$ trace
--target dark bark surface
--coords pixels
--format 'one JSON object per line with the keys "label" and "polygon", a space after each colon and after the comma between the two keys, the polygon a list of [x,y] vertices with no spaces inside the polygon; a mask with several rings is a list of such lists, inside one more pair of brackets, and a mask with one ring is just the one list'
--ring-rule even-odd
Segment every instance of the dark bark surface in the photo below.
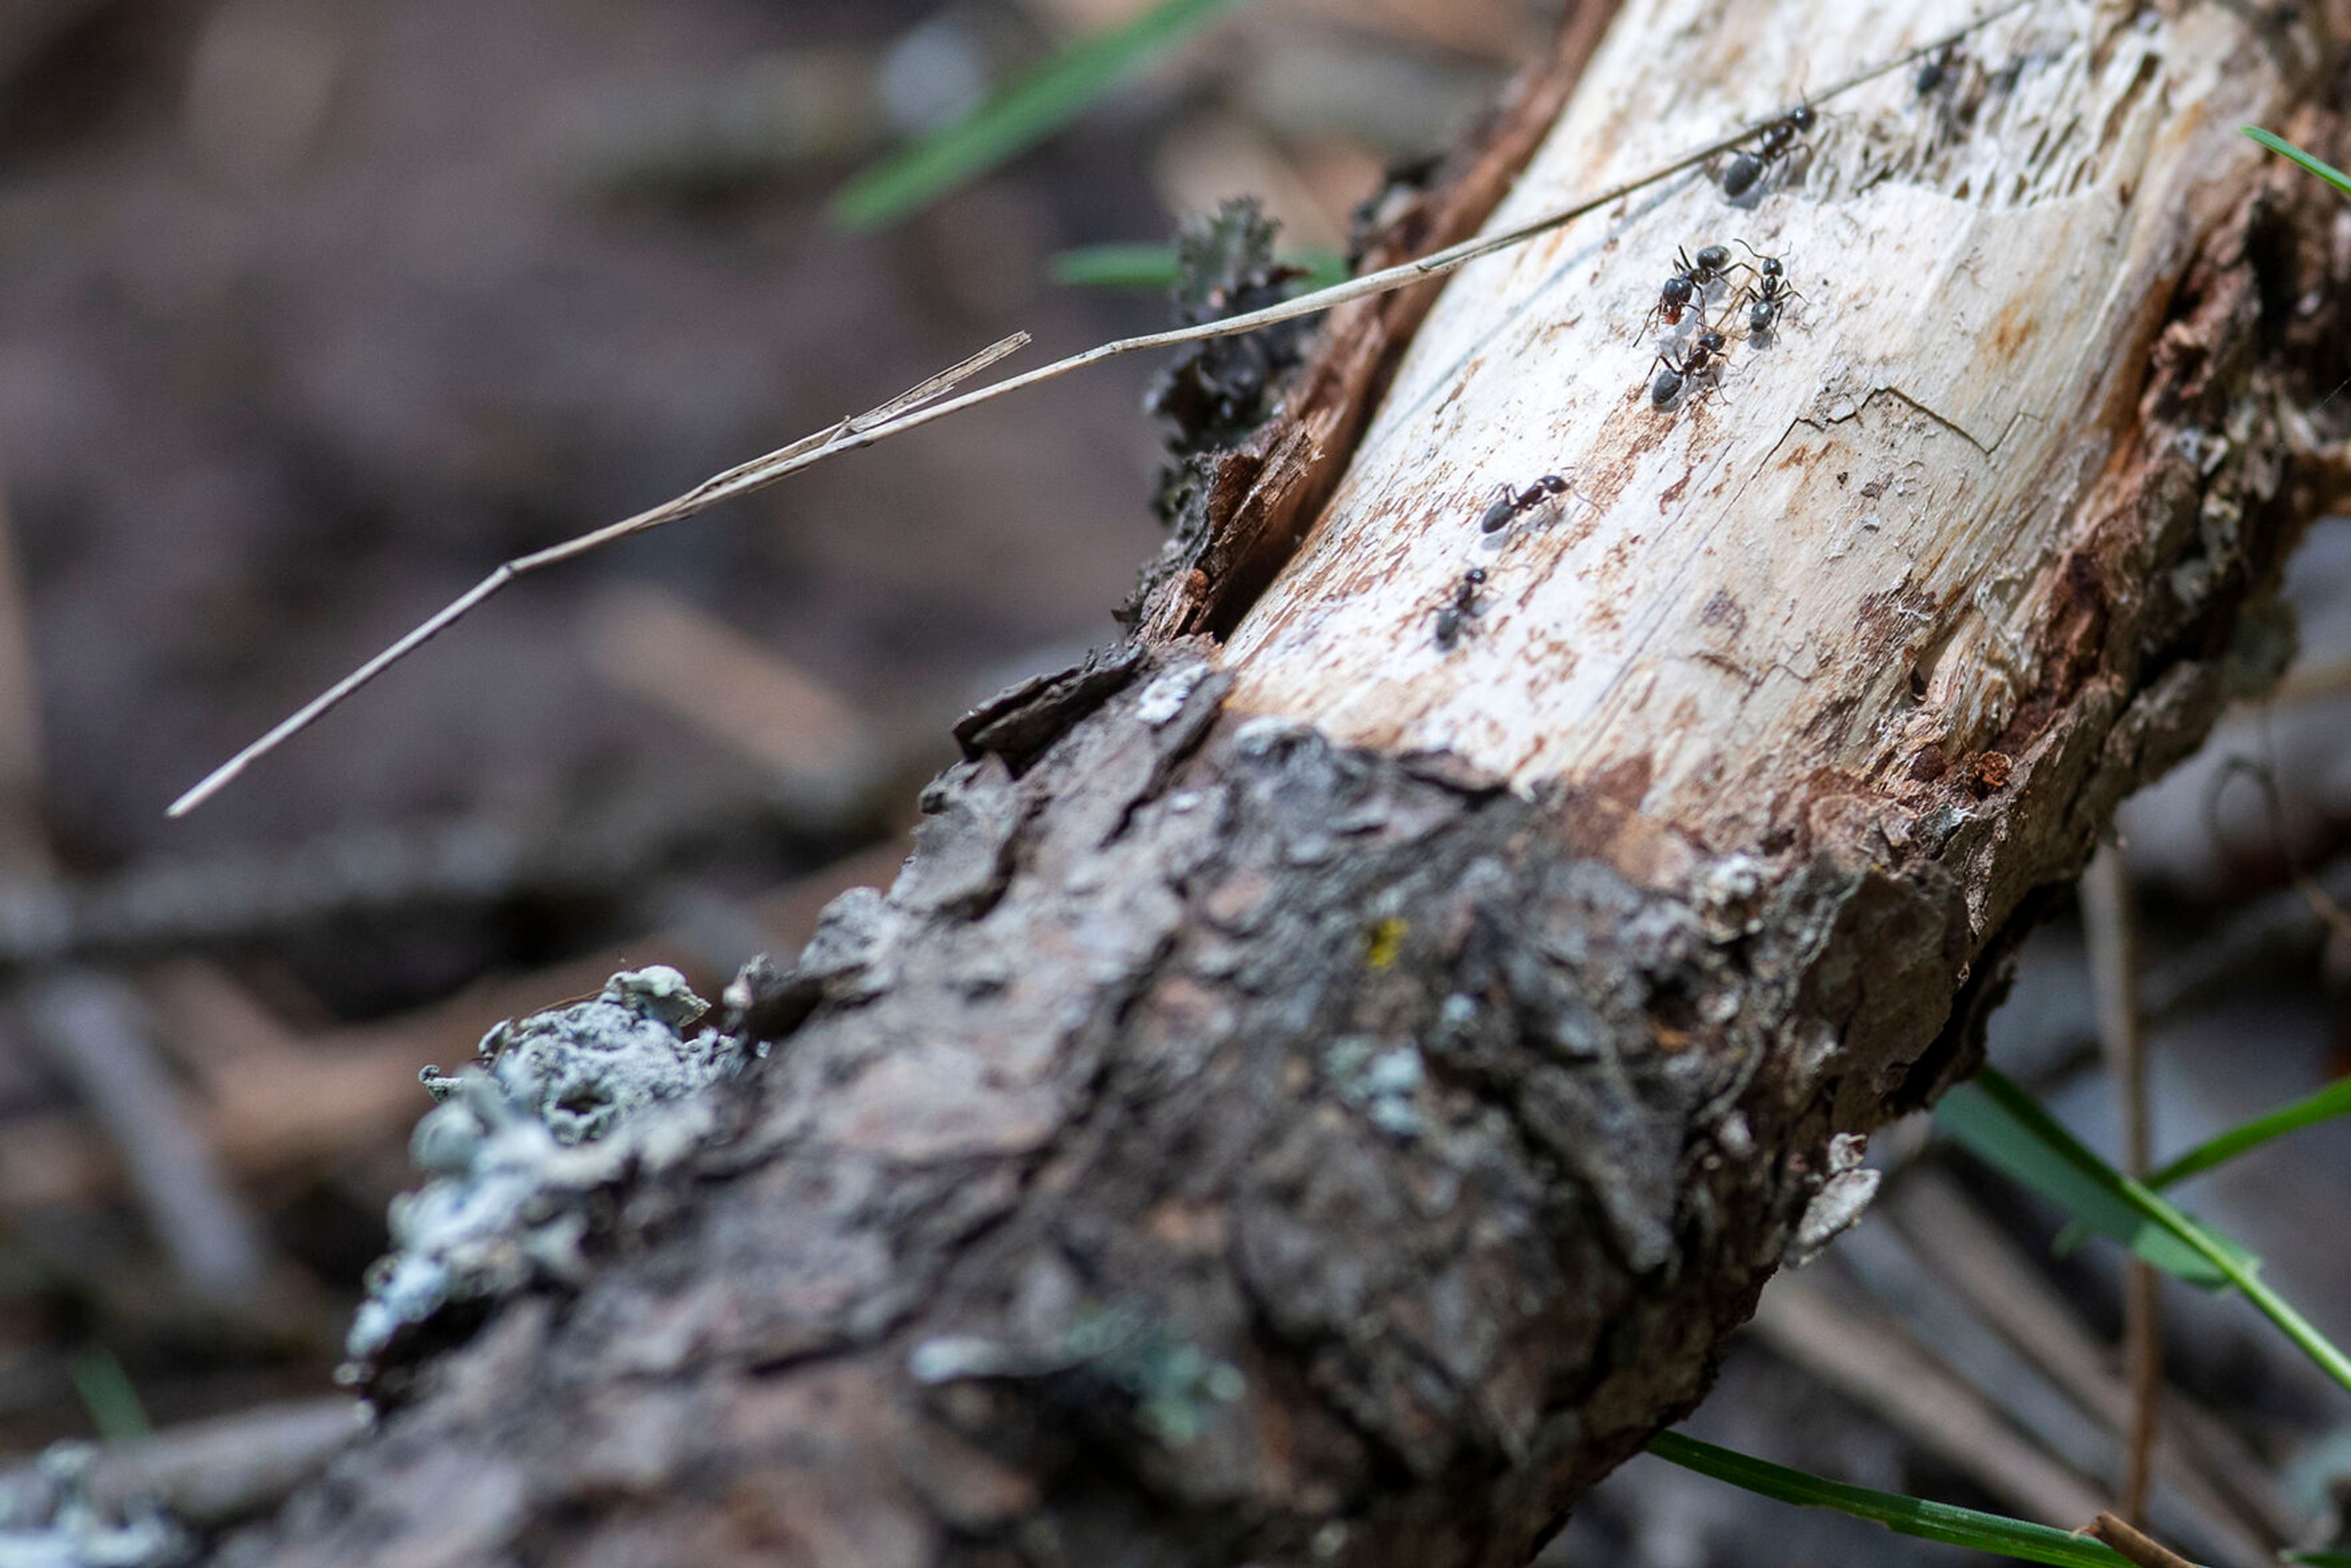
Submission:
{"label": "dark bark surface", "polygon": [[699,1181],[635,1194],[608,1269],[577,1302],[518,1301],[433,1371],[422,1396],[266,1560],[379,1561],[387,1526],[446,1535],[429,1560],[751,1561],[787,1548],[814,1560],[919,1563],[1007,1550],[1040,1562],[1221,1562],[1270,1556],[1412,1563],[1520,1561],[1570,1495],[1698,1396],[1715,1343],[1741,1319],[1821,1182],[1830,1135],[1881,1115],[1945,1016],[1966,922],[1947,878],[1902,881],[1822,849],[1768,897],[1734,878],[1705,906],[1645,891],[1600,855],[1622,815],[1603,800],[1525,801],[1426,761],[1350,755],[1280,721],[1217,722],[1218,682],[1180,648],[1166,650],[1024,777],[984,756],[937,786],[925,841],[893,894],[845,899],[801,963],[825,997],[745,1098],[743,1133]]}
{"label": "dark bark surface", "polygon": [[[1793,787],[1770,833],[1747,845],[1692,844],[1602,788],[1512,793],[1443,755],[1379,756],[1335,747],[1301,722],[1226,714],[1208,643],[1160,637],[996,706],[965,731],[974,755],[932,787],[917,849],[893,889],[841,899],[794,970],[760,980],[748,1012],[773,1054],[729,1093],[729,1132],[695,1163],[618,1186],[599,1218],[591,1278],[503,1301],[472,1339],[417,1363],[408,1399],[273,1525],[233,1544],[225,1561],[255,1563],[1483,1564],[1516,1568],[1583,1490],[1702,1395],[1719,1347],[1801,1233],[1807,1246],[1847,1207],[1837,1140],[1921,1105],[1970,1066],[2009,952],[2127,792],[2194,747],[2230,691],[2243,619],[2329,486],[2299,417],[2340,336],[2323,192],[2283,174],[2261,185],[2202,246],[2148,351],[2144,392],[2084,516],[2070,595],[2043,632],[2042,684],[1991,753],[1890,801],[1827,775]],[[2188,435],[2229,431],[2218,457]],[[2325,150],[2329,124],[2292,127]]]}

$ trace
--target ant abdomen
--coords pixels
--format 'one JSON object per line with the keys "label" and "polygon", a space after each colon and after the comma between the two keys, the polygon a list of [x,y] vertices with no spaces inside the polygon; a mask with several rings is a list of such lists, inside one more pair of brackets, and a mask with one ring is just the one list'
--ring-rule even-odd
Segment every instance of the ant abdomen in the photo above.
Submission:
{"label": "ant abdomen", "polygon": [[1737,202],[1754,191],[1768,170],[1784,157],[1792,142],[1813,129],[1817,122],[1817,112],[1810,104],[1798,104],[1761,128],[1754,148],[1737,152],[1725,166],[1719,181],[1726,199]]}
{"label": "ant abdomen", "polygon": [[1677,361],[1668,353],[1660,353],[1656,362],[1662,367],[1651,384],[1650,396],[1653,408],[1664,411],[1689,383],[1701,375],[1718,379],[1720,371],[1720,358],[1729,341],[1719,331],[1710,329],[1698,332],[1687,354]]}
{"label": "ant abdomen", "polygon": [[1466,571],[1454,589],[1450,601],[1437,610],[1434,617],[1434,640],[1439,652],[1450,652],[1458,643],[1468,618],[1479,614],[1478,591],[1487,581],[1487,573],[1483,568],[1473,568]]}

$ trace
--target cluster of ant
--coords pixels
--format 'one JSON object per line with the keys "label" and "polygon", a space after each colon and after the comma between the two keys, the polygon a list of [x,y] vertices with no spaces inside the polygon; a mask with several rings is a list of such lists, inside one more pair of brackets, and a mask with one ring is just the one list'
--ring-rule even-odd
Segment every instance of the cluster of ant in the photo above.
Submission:
{"label": "cluster of ant", "polygon": [[[1706,319],[1710,289],[1741,269],[1750,276],[1730,304],[1733,315],[1744,307],[1749,341],[1769,338],[1788,301],[1800,296],[1789,284],[1781,259],[1755,251],[1743,241],[1735,241],[1757,259],[1754,264],[1735,261],[1726,246],[1703,246],[1694,257],[1677,251],[1676,271],[1666,280],[1642,329],[1656,319],[1677,328],[1687,313],[1695,313],[1697,329],[1677,354],[1671,345],[1656,355],[1657,371],[1650,386],[1651,406],[1662,410],[1671,405],[1689,384],[1703,378],[1710,383],[1718,381],[1730,338]],[[1718,178],[1725,198],[1737,202],[1755,192],[1767,175],[1817,123],[1817,112],[1810,104],[1799,104],[1761,127],[1751,147],[1739,151],[1724,165]]]}
{"label": "cluster of ant", "polygon": [[[1521,487],[1498,484],[1479,520],[1480,534],[1492,535],[1556,497],[1572,493],[1569,482],[1561,475],[1550,473]],[[1448,652],[1457,646],[1470,620],[1479,613],[1479,595],[1489,576],[1483,567],[1467,569],[1434,615],[1435,643],[1440,652]]]}
{"label": "cluster of ant", "polygon": [[[1692,316],[1696,329],[1678,355],[1670,346],[1656,357],[1659,370],[1649,389],[1652,406],[1665,410],[1697,379],[1716,380],[1730,339],[1706,319],[1713,291],[1741,271],[1748,275],[1728,304],[1730,315],[1745,314],[1747,342],[1769,339],[1789,301],[1801,297],[1788,281],[1782,261],[1736,240],[1755,260],[1736,261],[1728,247],[1719,244],[1704,245],[1694,256],[1677,250],[1676,271],[1666,280],[1642,329],[1658,320],[1674,329]],[[1818,121],[1811,105],[1798,105],[1762,127],[1752,147],[1735,153],[1719,176],[1724,195],[1735,203],[1756,190],[1765,176]],[[1480,532],[1490,535],[1572,489],[1564,476],[1552,473],[1520,487],[1499,484],[1479,518]],[[1480,609],[1479,597],[1489,575],[1483,567],[1467,569],[1433,613],[1434,640],[1440,653],[1453,650]]]}
{"label": "cluster of ant", "polygon": [[[1653,408],[1666,410],[1696,381],[1717,385],[1731,338],[1707,320],[1713,292],[1740,271],[1748,275],[1727,303],[1729,316],[1745,315],[1744,342],[1769,340],[1789,302],[1802,297],[1789,282],[1782,258],[1757,251],[1743,240],[1734,240],[1754,261],[1738,261],[1724,245],[1706,244],[1693,256],[1677,249],[1675,272],[1662,284],[1656,303],[1642,324],[1644,333],[1655,320],[1677,329],[1687,315],[1695,323],[1678,354],[1671,342],[1657,354],[1649,395]],[[1818,111],[1802,102],[1761,126],[1750,146],[1736,151],[1716,175],[1724,198],[1737,204],[1759,191],[1765,180],[1818,123]],[[1520,488],[1499,485],[1479,519],[1481,532],[1491,535],[1558,496],[1571,493],[1567,479],[1552,473]],[[1479,595],[1489,577],[1483,567],[1466,570],[1433,614],[1435,643],[1442,653],[1454,649],[1479,608]],[[1948,43],[1922,64],[1913,87],[1920,98],[1930,97],[1950,84],[1956,56]]]}
{"label": "cluster of ant", "polygon": [[1656,356],[1657,373],[1650,386],[1651,406],[1662,410],[1672,404],[1687,385],[1703,376],[1710,382],[1718,378],[1729,337],[1707,323],[1706,311],[1710,290],[1740,270],[1750,275],[1729,304],[1732,315],[1745,308],[1747,341],[1769,339],[1788,302],[1802,296],[1788,282],[1782,258],[1763,254],[1737,240],[1756,260],[1752,263],[1735,261],[1727,246],[1718,244],[1704,246],[1693,258],[1685,250],[1676,253],[1677,270],[1661,286],[1658,300],[1642,324],[1644,332],[1655,319],[1677,327],[1687,313],[1695,315],[1697,329],[1678,357],[1670,346]]}

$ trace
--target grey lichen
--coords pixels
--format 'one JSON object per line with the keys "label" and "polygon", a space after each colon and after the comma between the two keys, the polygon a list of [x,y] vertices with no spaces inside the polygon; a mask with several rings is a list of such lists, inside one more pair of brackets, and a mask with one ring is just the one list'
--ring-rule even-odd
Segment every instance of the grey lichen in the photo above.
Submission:
{"label": "grey lichen", "polygon": [[344,1380],[362,1383],[399,1335],[455,1303],[495,1300],[539,1281],[573,1281],[583,1276],[590,1196],[631,1172],[666,1168],[695,1150],[716,1127],[712,1105],[696,1092],[737,1071],[744,1058],[738,1041],[711,1030],[684,1033],[707,1009],[674,968],[656,967],[615,975],[595,999],[500,1024],[484,1038],[483,1063],[447,1076],[429,1067],[420,1079],[439,1103],[420,1121],[412,1137],[412,1158],[432,1179],[393,1200],[388,1219],[394,1249],[370,1270],[369,1291],[348,1335]]}
{"label": "grey lichen", "polygon": [[1215,1407],[1237,1403],[1247,1392],[1246,1375],[1232,1364],[1214,1358],[1196,1343],[1162,1331],[1143,1336],[1102,1357],[1096,1366],[1134,1397],[1136,1418],[1144,1429],[1167,1448],[1181,1448],[1194,1442],[1214,1418]]}
{"label": "grey lichen", "polygon": [[1323,1053],[1322,1071],[1344,1103],[1360,1107],[1375,1126],[1395,1136],[1409,1140],[1426,1130],[1426,1119],[1417,1098],[1427,1074],[1419,1049],[1409,1042],[1383,1051],[1376,1040],[1352,1035],[1332,1041]]}
{"label": "grey lichen", "polygon": [[1800,1268],[1815,1260],[1837,1236],[1857,1224],[1880,1185],[1881,1172],[1863,1166],[1867,1145],[1866,1136],[1840,1133],[1832,1139],[1825,1178],[1802,1216],[1786,1254],[1788,1265]]}
{"label": "grey lichen", "polygon": [[1038,1379],[1085,1373],[1116,1389],[1131,1402],[1134,1419],[1145,1433],[1167,1449],[1184,1448],[1200,1437],[1219,1406],[1236,1404],[1248,1392],[1245,1374],[1173,1330],[1151,1309],[1132,1303],[1113,1306],[1088,1304],[1044,1347],[1027,1349],[980,1335],[941,1335],[917,1343],[908,1354],[907,1372],[917,1383],[933,1385],[971,1379]]}
{"label": "grey lichen", "polygon": [[196,1559],[194,1540],[154,1504],[143,1501],[111,1509],[100,1507],[90,1496],[87,1481],[98,1452],[87,1443],[58,1443],[45,1451],[30,1473],[0,1482],[0,1568],[175,1568]]}
{"label": "grey lichen", "polygon": [[1743,853],[1734,852],[1708,862],[1695,879],[1692,900],[1708,941],[1723,946],[1761,930],[1765,912],[1764,896],[1769,887],[1761,862]]}
{"label": "grey lichen", "polygon": [[[483,1038],[477,1054],[507,1098],[534,1115],[560,1144],[573,1145],[600,1139],[617,1123],[651,1104],[680,1097],[709,1082],[732,1063],[733,1043],[708,1030],[688,1040],[682,1032],[709,1010],[674,967],[655,966],[615,975],[595,999],[498,1024]],[[462,1081],[428,1069],[421,1080],[436,1099],[448,1100]]]}
{"label": "grey lichen", "polygon": [[1143,692],[1135,710],[1137,718],[1155,728],[1163,727],[1179,716],[1193,693],[1211,669],[1206,662],[1176,666],[1156,677]]}

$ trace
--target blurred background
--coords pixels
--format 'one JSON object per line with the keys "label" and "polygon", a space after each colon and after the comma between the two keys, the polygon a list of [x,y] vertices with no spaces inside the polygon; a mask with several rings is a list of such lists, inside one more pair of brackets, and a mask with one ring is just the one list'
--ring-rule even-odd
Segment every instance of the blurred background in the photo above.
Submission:
{"label": "blurred background", "polygon": [[[976,699],[1113,636],[1109,614],[1158,543],[1149,362],[1119,361],[817,469],[755,498],[525,580],[187,820],[162,808],[214,764],[506,559],[607,522],[887,396],[1017,328],[1037,334],[1027,363],[1165,323],[1159,294],[1060,281],[1240,193],[1259,196],[1300,254],[1334,253],[1386,168],[1443,150],[1551,36],[1565,0],[1248,0],[1217,5],[1041,145],[886,219],[839,194],[879,158],[1148,8],[1138,0],[10,0],[0,11],[0,1473],[58,1439],[177,1430],[198,1454],[313,1424],[424,1099],[416,1070],[462,1061],[496,1021],[591,991],[620,963],[676,963],[709,995],[752,952],[793,947],[834,892],[892,875],[919,782],[949,758],[946,725]],[[1916,1126],[1878,1140],[1889,1180],[1875,1218],[1821,1264],[1777,1286],[1693,1431],[1840,1479],[2033,1515],[2105,1491],[2116,1459],[2118,1267],[2111,1247],[2053,1255],[2057,1218]],[[2193,768],[2134,806],[2126,830],[2144,922],[2158,1155],[2351,1071],[2351,529],[2328,522],[2295,569],[2304,654],[2277,695],[2235,717]],[[2218,1563],[2309,1541],[2351,1456],[2347,1413],[2240,1303],[2168,1290],[2174,1399],[2204,1443],[2158,1494],[2158,1521]],[[1831,1516],[1795,1512],[1643,1459],[1583,1506],[1552,1560],[1655,1565],[1959,1560]],[[2351,1333],[2351,1123],[2301,1133],[2186,1191],[2328,1330]],[[2078,932],[2065,914],[2036,942],[1997,1031],[1997,1057],[2110,1155],[2116,1128]]]}

